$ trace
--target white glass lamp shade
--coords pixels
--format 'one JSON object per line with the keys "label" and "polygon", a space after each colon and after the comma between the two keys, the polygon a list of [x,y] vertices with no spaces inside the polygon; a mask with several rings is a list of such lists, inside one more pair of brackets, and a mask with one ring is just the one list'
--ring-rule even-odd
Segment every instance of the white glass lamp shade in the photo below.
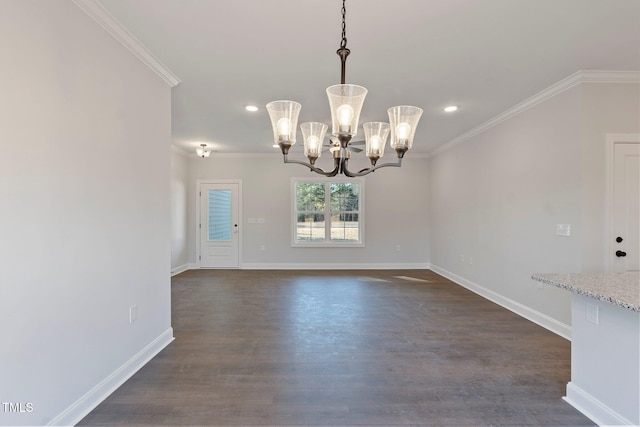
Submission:
{"label": "white glass lamp shade", "polygon": [[269,102],[266,107],[271,120],[274,136],[275,143],[288,148],[296,142],[296,133],[298,117],[301,109],[301,104],[293,101],[283,100]]}
{"label": "white glass lamp shade", "polygon": [[326,90],[329,101],[332,119],[332,134],[336,136],[340,134],[345,135],[356,135],[360,113],[367,93],[367,89],[361,86],[348,84],[332,85]]}
{"label": "white glass lamp shade", "polygon": [[205,158],[209,157],[209,156],[211,152],[210,150],[207,150],[205,145],[201,144],[201,146],[197,148],[196,147],[196,152],[199,157]]}
{"label": "white glass lamp shade", "polygon": [[316,158],[320,157],[323,149],[323,143],[328,126],[326,124],[317,122],[306,122],[300,125],[304,140],[304,155],[309,158]]}
{"label": "white glass lamp shade", "polygon": [[388,113],[390,124],[390,134],[391,132],[390,144],[392,148],[399,152],[405,152],[411,148],[417,126],[423,112],[422,108],[411,106],[396,106],[388,109]]}
{"label": "white glass lamp shade", "polygon": [[373,160],[376,160],[383,156],[386,143],[390,130],[390,126],[388,123],[380,122],[369,122],[363,124],[363,128],[365,136],[366,152],[367,157]]}

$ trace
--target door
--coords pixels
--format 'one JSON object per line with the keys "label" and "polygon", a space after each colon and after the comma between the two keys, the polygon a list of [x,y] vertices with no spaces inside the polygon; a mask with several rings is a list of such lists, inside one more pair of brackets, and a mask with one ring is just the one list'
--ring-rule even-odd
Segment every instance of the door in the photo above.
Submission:
{"label": "door", "polygon": [[199,187],[200,207],[200,220],[199,229],[200,251],[200,268],[239,268],[239,244],[240,240],[239,219],[239,183],[201,183]]}
{"label": "door", "polygon": [[614,152],[612,228],[613,235],[608,236],[612,241],[610,242],[611,272],[640,271],[640,143],[614,143]]}

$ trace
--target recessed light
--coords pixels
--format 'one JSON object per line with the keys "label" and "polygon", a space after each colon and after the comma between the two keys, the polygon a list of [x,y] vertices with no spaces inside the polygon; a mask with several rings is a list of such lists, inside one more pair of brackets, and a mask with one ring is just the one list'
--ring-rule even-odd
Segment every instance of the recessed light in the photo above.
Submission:
{"label": "recessed light", "polygon": [[446,112],[453,112],[458,110],[458,106],[452,105],[445,107],[444,110]]}
{"label": "recessed light", "polygon": [[245,110],[250,112],[254,112],[258,111],[258,107],[254,105],[247,105],[246,107],[245,105]]}

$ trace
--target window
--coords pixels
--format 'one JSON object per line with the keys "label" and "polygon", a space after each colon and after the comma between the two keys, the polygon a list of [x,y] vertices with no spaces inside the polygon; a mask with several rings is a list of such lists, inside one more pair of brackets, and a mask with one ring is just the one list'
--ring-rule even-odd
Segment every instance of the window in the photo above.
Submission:
{"label": "window", "polygon": [[231,190],[214,190],[210,189],[208,192],[208,202],[209,206],[208,213],[209,217],[208,222],[208,241],[227,241],[231,240]]}
{"label": "window", "polygon": [[364,246],[363,204],[364,180],[342,180],[320,181],[293,179],[293,246]]}

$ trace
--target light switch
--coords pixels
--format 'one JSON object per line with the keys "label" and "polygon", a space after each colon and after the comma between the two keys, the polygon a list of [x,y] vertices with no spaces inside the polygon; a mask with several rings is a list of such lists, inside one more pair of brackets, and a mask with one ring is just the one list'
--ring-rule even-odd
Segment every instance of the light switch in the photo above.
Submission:
{"label": "light switch", "polygon": [[571,234],[571,228],[570,224],[556,224],[556,235],[569,237]]}

